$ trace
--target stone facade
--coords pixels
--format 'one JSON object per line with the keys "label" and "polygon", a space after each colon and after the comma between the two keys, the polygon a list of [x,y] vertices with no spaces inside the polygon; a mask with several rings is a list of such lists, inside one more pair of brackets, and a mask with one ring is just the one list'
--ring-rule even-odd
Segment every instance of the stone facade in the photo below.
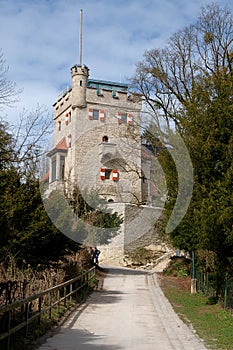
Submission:
{"label": "stone facade", "polygon": [[[146,196],[142,194],[142,171],[140,132],[141,99],[137,96],[129,94],[127,84],[109,82],[89,79],[89,69],[85,66],[75,66],[71,68],[72,80],[72,88],[65,92],[54,105],[54,149],[49,152],[50,162],[50,176],[49,181],[51,189],[58,188],[65,182],[76,184],[83,192],[93,189],[108,201],[138,203]],[[63,150],[59,149],[59,144],[63,141],[66,146]]]}

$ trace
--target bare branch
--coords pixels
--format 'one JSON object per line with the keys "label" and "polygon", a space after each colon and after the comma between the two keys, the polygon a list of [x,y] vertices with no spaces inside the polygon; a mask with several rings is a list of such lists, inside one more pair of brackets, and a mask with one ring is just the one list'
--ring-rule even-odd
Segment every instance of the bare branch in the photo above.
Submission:
{"label": "bare branch", "polygon": [[8,67],[6,65],[5,59],[4,59],[2,51],[0,49],[0,110],[3,110],[5,106],[6,107],[11,107],[14,103],[18,101],[18,98],[17,98],[21,91],[16,89],[16,83],[14,82],[9,81],[6,76],[8,71]]}
{"label": "bare branch", "polygon": [[19,165],[22,164],[27,167],[33,169],[38,162],[40,157],[44,154],[44,146],[48,140],[48,136],[52,134],[52,116],[49,115],[48,110],[44,107],[38,105],[35,110],[30,112],[30,113],[25,110],[21,114],[18,125],[16,126],[15,137],[15,144],[16,156],[15,160]]}

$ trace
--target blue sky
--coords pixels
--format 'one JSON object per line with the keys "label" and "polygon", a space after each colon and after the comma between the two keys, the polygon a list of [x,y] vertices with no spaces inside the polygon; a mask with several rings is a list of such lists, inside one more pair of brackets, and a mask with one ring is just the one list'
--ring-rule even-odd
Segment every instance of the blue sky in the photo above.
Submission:
{"label": "blue sky", "polygon": [[[52,106],[61,90],[71,83],[70,68],[79,61],[79,23],[80,9],[83,9],[83,61],[90,69],[90,77],[107,80],[124,82],[134,74],[136,62],[142,59],[143,53],[147,50],[163,47],[168,39],[174,32],[195,21],[202,6],[212,2],[205,0],[116,0],[42,0],[38,1],[28,0],[0,0],[0,25],[1,41],[0,46],[9,69],[7,77],[16,83],[23,91],[20,96],[20,100],[13,109],[6,109],[0,114],[8,119],[10,123],[14,123],[18,115],[25,109],[31,111],[39,104],[47,107],[52,114]],[[221,6],[226,5],[233,11],[233,4],[228,0],[221,0]]]}

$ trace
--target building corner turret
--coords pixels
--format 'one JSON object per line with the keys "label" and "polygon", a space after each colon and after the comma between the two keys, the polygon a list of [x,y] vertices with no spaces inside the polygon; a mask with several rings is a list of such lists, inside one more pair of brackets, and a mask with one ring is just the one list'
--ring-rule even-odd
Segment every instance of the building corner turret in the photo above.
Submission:
{"label": "building corner turret", "polygon": [[73,108],[77,107],[80,108],[84,108],[87,106],[86,95],[87,85],[89,74],[89,69],[87,66],[83,65],[75,65],[71,68],[72,82],[72,104]]}

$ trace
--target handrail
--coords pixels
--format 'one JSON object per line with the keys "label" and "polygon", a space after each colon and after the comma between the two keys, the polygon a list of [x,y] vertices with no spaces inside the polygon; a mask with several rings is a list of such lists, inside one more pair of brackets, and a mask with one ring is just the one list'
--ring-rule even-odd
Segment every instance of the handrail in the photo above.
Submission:
{"label": "handrail", "polygon": [[[37,318],[40,324],[42,314],[49,312],[50,320],[52,317],[52,308],[57,305],[59,312],[60,304],[63,300],[65,308],[67,305],[67,301],[72,299],[73,294],[77,295],[77,292],[83,288],[88,285],[95,275],[95,266],[89,270],[74,278],[55,286],[35,294],[29,296],[23,299],[19,300],[7,305],[0,307],[0,314],[7,314],[7,331],[0,334],[0,341],[8,337],[7,344],[7,350],[9,349],[10,343],[10,336],[21,329],[25,327],[25,336],[27,336],[28,330],[28,325]],[[13,327],[11,327],[12,315],[13,310],[21,308],[21,314],[24,313],[24,320],[20,323]],[[30,317],[30,302],[37,300],[37,311],[33,311],[33,313]],[[47,301],[44,297],[48,295],[49,297]]]}

